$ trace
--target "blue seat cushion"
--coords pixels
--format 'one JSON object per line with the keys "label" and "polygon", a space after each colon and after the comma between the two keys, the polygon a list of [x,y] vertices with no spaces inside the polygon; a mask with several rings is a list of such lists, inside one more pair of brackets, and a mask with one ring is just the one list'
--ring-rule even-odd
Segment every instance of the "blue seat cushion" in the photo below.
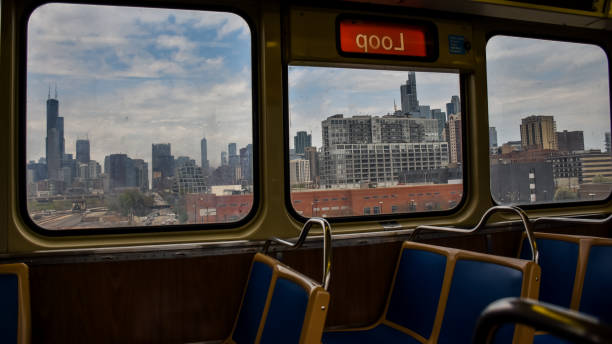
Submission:
{"label": "blue seat cushion", "polygon": [[551,335],[545,334],[541,334],[543,335],[535,335],[534,337],[533,344],[567,344],[572,343],[571,341],[567,341],[563,340]]}
{"label": "blue seat cushion", "polygon": [[253,264],[246,291],[235,330],[231,338],[237,343],[254,343],[256,337],[269,289],[272,275],[272,268],[264,263],[256,261]]}
{"label": "blue seat cushion", "polygon": [[[478,318],[483,310],[494,301],[506,297],[520,297],[522,285],[522,271],[513,268],[492,263],[465,259],[461,259],[457,261],[453,276],[438,343],[442,344],[449,343],[471,343],[473,332]],[[496,336],[495,343],[511,343],[513,335],[513,326],[504,326]]]}
{"label": "blue seat cushion", "polygon": [[294,282],[281,277],[277,281],[274,290],[262,335],[260,343],[285,343],[289,344],[293,343],[298,344],[300,339],[301,333],[309,298],[307,291],[299,285]]}
{"label": "blue seat cushion", "polygon": [[333,332],[325,332],[321,341],[325,344],[360,344],[371,343],[400,344],[420,344],[420,342],[409,335],[394,329],[388,326],[381,324],[369,330]]}
{"label": "blue seat cushion", "polygon": [[18,277],[13,274],[0,274],[0,343],[16,343],[17,341],[19,308],[18,297]]}
{"label": "blue seat cushion", "polygon": [[386,319],[411,330],[426,338],[430,338],[436,314],[446,266],[446,256],[433,252],[416,249],[403,249],[388,310],[386,315]]}
{"label": "blue seat cushion", "polygon": [[[567,308],[570,307],[578,258],[579,244],[560,240],[538,238],[536,242],[540,254],[539,265],[541,266],[542,276],[539,298],[541,301]],[[524,239],[521,253],[521,259],[531,259],[531,251],[527,240]]]}
{"label": "blue seat cushion", "polygon": [[579,311],[592,315],[599,318],[606,323],[612,323],[612,275],[610,267],[610,262],[612,262],[612,246],[598,245],[593,245],[590,250],[585,276],[580,304]]}

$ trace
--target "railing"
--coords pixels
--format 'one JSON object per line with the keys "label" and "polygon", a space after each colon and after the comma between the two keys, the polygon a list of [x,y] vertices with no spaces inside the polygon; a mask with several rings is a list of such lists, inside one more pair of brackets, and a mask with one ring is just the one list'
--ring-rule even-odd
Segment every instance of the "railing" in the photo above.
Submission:
{"label": "railing", "polygon": [[508,298],[495,301],[482,312],[475,329],[473,344],[479,344],[490,343],[494,341],[495,333],[503,324],[516,323],[527,325],[541,331],[546,331],[550,335],[577,343],[584,343],[599,344],[612,342],[612,328],[602,323],[595,318],[567,309],[529,299]]}
{"label": "railing", "polygon": [[537,264],[539,260],[539,254],[533,233],[531,222],[524,211],[517,207],[511,206],[495,206],[488,209],[484,214],[476,226],[470,229],[464,229],[452,227],[433,226],[425,225],[419,226],[414,229],[409,239],[411,241],[415,241],[419,234],[424,230],[428,230],[457,233],[470,234],[476,232],[485,226],[489,218],[495,213],[499,213],[501,212],[518,214],[521,220],[529,242],[532,254],[532,260]]}
{"label": "railing", "polygon": [[557,222],[567,224],[608,224],[612,223],[612,215],[611,215],[603,219],[588,219],[580,218],[558,217],[541,217],[534,220],[533,223],[534,225],[538,224],[542,222]]}
{"label": "railing", "polygon": [[317,217],[308,219],[302,228],[297,241],[294,243],[279,238],[273,237],[267,240],[264,245],[263,251],[266,255],[269,250],[271,243],[274,242],[290,247],[294,249],[300,248],[306,239],[311,228],[315,224],[319,224],[323,230],[323,273],[322,284],[325,290],[327,290],[330,282],[331,262],[332,249],[331,242],[331,227],[329,223],[326,219]]}

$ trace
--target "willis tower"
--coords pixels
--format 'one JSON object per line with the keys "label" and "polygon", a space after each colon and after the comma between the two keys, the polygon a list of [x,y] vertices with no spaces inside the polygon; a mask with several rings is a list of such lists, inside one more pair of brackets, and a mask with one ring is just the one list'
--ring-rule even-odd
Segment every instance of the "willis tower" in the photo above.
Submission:
{"label": "willis tower", "polygon": [[65,152],[64,129],[64,118],[59,116],[59,102],[57,99],[57,86],[55,92],[55,97],[51,99],[50,87],[46,106],[47,104],[47,111],[46,120],[47,124],[46,139],[46,157],[48,176],[49,180],[62,180],[61,171],[62,167],[61,164],[63,156]]}

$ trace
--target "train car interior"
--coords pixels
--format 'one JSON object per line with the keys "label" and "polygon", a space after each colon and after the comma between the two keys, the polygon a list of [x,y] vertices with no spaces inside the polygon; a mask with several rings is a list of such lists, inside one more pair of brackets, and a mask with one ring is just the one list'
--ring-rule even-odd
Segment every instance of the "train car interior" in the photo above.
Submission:
{"label": "train car interior", "polygon": [[322,1],[238,0],[0,0],[0,8],[0,276],[0,343],[510,343],[612,343],[612,113],[611,108],[612,0],[346,0]]}

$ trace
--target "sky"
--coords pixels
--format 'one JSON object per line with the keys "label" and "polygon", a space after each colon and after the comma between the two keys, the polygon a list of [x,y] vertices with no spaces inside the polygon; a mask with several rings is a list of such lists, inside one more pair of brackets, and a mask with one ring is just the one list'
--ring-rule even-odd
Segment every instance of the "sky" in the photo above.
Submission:
{"label": "sky", "polygon": [[585,149],[604,149],[604,132],[610,131],[610,98],[608,76],[608,62],[604,51],[599,47],[593,45],[504,36],[494,36],[489,40],[486,52],[488,93],[489,125],[496,127],[499,145],[510,140],[520,140],[520,119],[532,115],[553,115],[556,122],[557,131],[569,131],[580,130],[584,131]]}
{"label": "sky", "polygon": [[208,159],[213,167],[220,164],[220,151],[226,151],[228,143],[235,141],[240,149],[252,142],[251,35],[249,27],[241,17],[230,13],[65,4],[47,4],[36,9],[31,15],[28,26],[27,86],[27,160],[37,160],[45,155],[46,102],[50,84],[52,98],[58,85],[59,115],[64,117],[66,152],[75,154],[75,143],[78,138],[90,138],[91,157],[102,165],[106,154],[125,153],[132,158],[142,158],[151,163],[151,143],[171,143],[173,156],[190,156],[200,165],[200,139],[206,137],[208,145]]}

